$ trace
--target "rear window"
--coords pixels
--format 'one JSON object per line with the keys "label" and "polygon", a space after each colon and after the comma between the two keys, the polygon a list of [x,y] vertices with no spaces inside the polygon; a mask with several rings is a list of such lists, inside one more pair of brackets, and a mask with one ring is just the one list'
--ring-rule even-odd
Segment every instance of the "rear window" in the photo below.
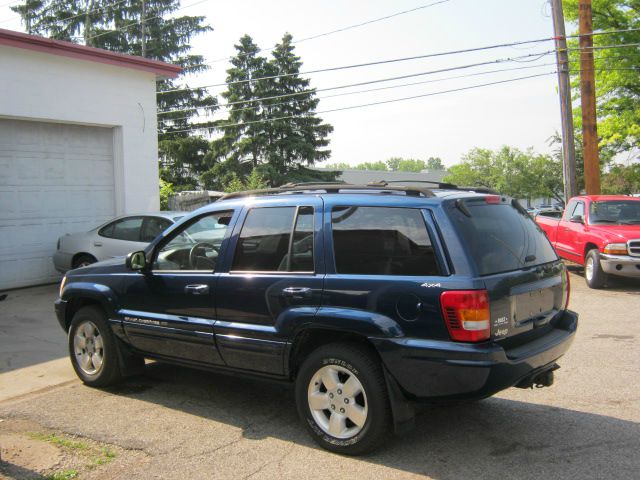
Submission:
{"label": "rear window", "polygon": [[556,261],[558,257],[543,232],[526,212],[521,212],[510,204],[489,204],[473,201],[464,201],[469,217],[457,207],[450,210],[450,217],[463,242],[463,246],[468,249],[480,275],[488,275]]}

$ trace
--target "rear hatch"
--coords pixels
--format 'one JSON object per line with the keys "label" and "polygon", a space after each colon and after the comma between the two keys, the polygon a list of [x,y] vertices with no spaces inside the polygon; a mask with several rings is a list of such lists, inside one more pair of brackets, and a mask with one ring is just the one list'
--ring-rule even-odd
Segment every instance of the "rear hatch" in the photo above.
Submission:
{"label": "rear hatch", "polygon": [[448,212],[478,278],[484,283],[489,298],[490,338],[509,349],[538,338],[551,330],[567,304],[569,284],[567,272],[544,233],[519,204],[507,197],[490,195],[483,197],[460,199],[453,202]]}

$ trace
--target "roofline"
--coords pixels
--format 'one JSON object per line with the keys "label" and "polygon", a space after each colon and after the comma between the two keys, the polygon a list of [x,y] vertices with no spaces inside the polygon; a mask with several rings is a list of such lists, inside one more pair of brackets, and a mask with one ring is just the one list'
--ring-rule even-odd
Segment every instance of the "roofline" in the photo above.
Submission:
{"label": "roofline", "polygon": [[69,42],[32,35],[5,29],[0,29],[0,45],[2,45],[72,58],[139,70],[152,73],[161,78],[174,78],[182,72],[181,67],[163,62],[142,57],[113,52],[98,48],[80,45]]}

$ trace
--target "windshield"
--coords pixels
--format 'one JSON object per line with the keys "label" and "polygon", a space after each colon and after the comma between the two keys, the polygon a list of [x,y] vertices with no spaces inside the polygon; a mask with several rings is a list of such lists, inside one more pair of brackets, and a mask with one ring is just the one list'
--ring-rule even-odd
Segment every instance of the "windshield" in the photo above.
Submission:
{"label": "windshield", "polygon": [[626,224],[631,225],[636,224],[640,224],[640,201],[636,200],[612,200],[604,201],[592,202],[589,208],[589,224]]}
{"label": "windshield", "polygon": [[476,265],[479,275],[487,275],[515,270],[556,261],[557,257],[546,236],[529,215],[508,204],[488,204],[483,201],[465,201],[467,214],[456,207],[451,211],[450,216],[465,245]]}

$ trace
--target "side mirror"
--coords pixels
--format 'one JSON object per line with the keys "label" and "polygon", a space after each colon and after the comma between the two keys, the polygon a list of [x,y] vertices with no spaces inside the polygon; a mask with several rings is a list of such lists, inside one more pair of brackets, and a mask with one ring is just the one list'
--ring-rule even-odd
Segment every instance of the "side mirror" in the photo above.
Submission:
{"label": "side mirror", "polygon": [[147,266],[146,257],[143,251],[130,252],[126,257],[126,265],[130,270],[139,271],[143,270]]}
{"label": "side mirror", "polygon": [[584,224],[584,220],[582,216],[580,215],[575,215],[571,217],[570,222]]}

